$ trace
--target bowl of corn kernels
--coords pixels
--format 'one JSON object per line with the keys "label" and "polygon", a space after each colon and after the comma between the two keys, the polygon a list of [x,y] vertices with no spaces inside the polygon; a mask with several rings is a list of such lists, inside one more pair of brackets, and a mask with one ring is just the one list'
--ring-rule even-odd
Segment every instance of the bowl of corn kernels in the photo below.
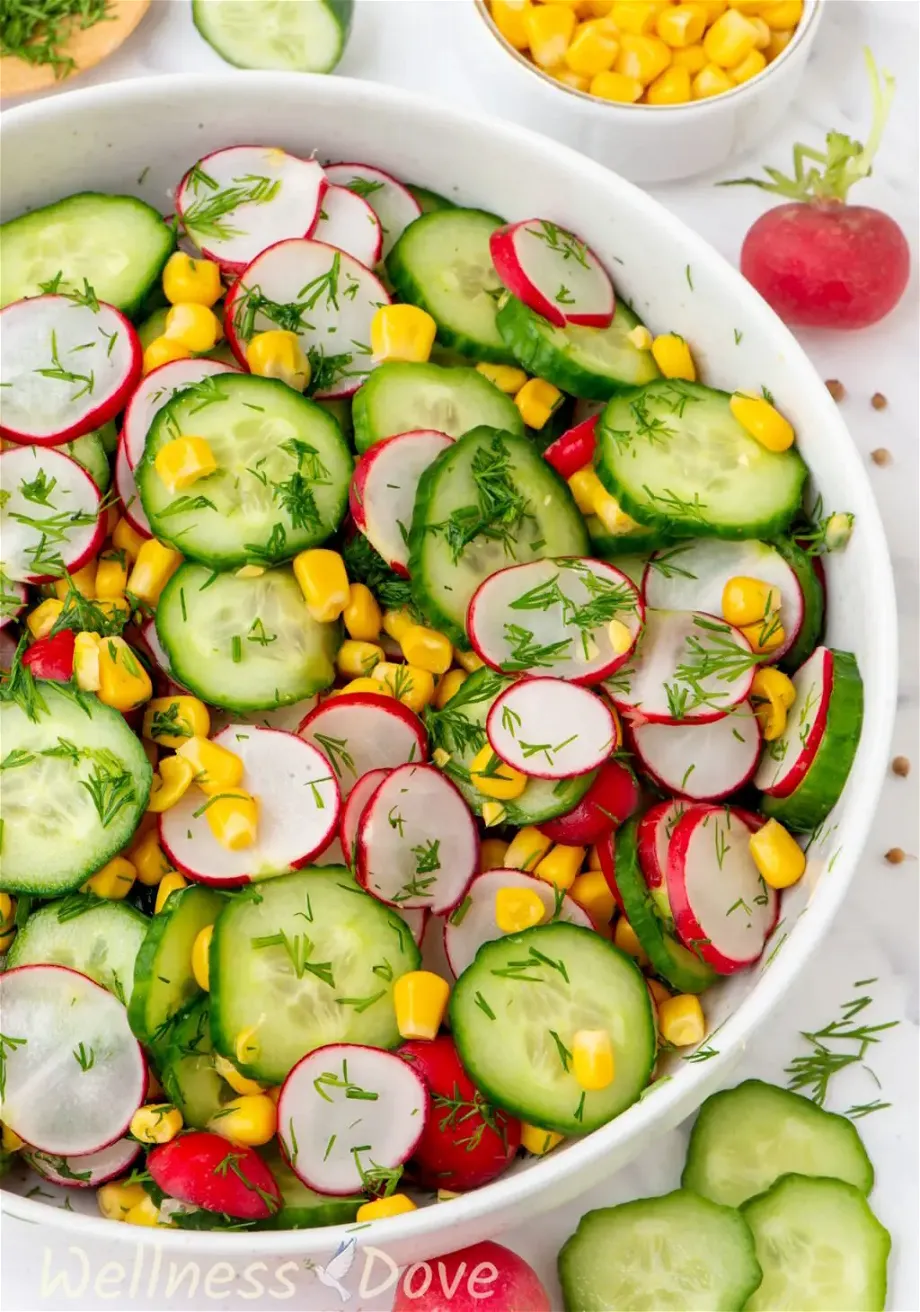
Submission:
{"label": "bowl of corn kernels", "polygon": [[482,96],[491,110],[562,140],[637,182],[673,181],[715,168],[767,137],[793,97],[804,72],[826,0],[609,0],[471,0],[467,11]]}

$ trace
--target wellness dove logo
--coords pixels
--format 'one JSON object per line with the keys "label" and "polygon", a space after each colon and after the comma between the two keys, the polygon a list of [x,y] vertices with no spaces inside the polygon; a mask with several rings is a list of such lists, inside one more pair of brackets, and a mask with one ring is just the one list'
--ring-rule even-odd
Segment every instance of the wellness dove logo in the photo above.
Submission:
{"label": "wellness dove logo", "polygon": [[340,1244],[329,1263],[324,1266],[317,1264],[313,1268],[320,1282],[325,1286],[335,1290],[344,1304],[352,1297],[350,1293],[340,1282],[346,1278],[354,1263],[357,1252],[357,1240],[352,1238]]}

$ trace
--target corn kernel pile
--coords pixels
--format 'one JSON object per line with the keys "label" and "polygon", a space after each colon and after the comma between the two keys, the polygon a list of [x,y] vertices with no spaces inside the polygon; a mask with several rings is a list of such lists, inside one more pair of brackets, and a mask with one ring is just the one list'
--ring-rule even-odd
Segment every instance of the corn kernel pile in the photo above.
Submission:
{"label": "corn kernel pile", "polygon": [[754,78],[776,59],[791,41],[803,14],[803,0],[662,0],[487,0],[492,19],[503,38],[544,72],[565,86],[619,104],[676,105],[718,96]]}

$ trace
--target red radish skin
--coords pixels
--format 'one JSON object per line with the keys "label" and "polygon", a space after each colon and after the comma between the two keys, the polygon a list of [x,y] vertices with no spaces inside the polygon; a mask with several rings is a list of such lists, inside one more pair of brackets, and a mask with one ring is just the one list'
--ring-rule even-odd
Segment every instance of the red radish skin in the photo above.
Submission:
{"label": "red radish skin", "polygon": [[633,724],[628,731],[628,740],[643,772],[666,793],[694,801],[720,801],[737,793],[749,783],[757,770],[761,752],[762,737],[759,723],[749,705],[738,709],[738,713],[706,724]]}
{"label": "red radish skin", "polygon": [[[60,449],[31,444],[10,446],[0,454],[4,495],[2,539],[5,577],[12,580],[38,585],[55,581],[59,573],[43,574],[32,571],[59,555],[68,573],[76,572],[99,552],[106,534],[107,515],[101,512],[101,496],[93,479],[79,463]],[[51,513],[61,513],[63,503],[72,518],[64,529],[66,538],[50,545],[46,543],[40,527],[41,514],[35,515],[36,507],[23,493],[23,486],[43,475],[47,483],[55,479],[55,487],[51,495]]]}
{"label": "red radish skin", "polygon": [[410,430],[377,442],[357,459],[349,490],[349,507],[355,524],[394,571],[408,579],[409,550],[406,539],[411,522],[415,497],[419,481],[426,468],[453,443],[453,439],[439,430]]}
{"label": "red radish skin", "polygon": [[357,781],[343,805],[339,825],[339,837],[345,861],[351,866],[354,862],[354,846],[359,827],[361,816],[368,802],[377,788],[390,773],[389,769],[375,769],[369,771]]}
{"label": "red radish skin", "polygon": [[544,779],[566,779],[598,769],[616,747],[619,736],[618,721],[607,702],[588,689],[562,679],[537,677],[514,683],[495,699],[486,719],[486,732],[494,753],[514,768],[530,777]]}
{"label": "red radish skin", "polygon": [[599,416],[594,415],[571,428],[545,449],[544,458],[563,478],[567,479],[593,461],[596,444],[596,430]]}
{"label": "red radish skin", "polygon": [[686,804],[677,800],[667,800],[653,805],[640,819],[637,829],[637,853],[642,873],[650,890],[664,887],[666,882],[668,846],[675,827],[687,808]]}
{"label": "red radish skin", "polygon": [[83,1189],[94,1188],[121,1175],[128,1170],[141,1151],[141,1144],[128,1138],[123,1138],[97,1152],[79,1156],[72,1155],[61,1157],[36,1150],[24,1152],[23,1157],[36,1173],[59,1187]]}
{"label": "red radish skin", "polygon": [[121,435],[129,466],[133,470],[142,458],[149,429],[158,410],[164,406],[179,392],[213,375],[235,371],[231,366],[219,361],[201,358],[171,361],[150,371],[138,385],[126,407],[123,417]]}
{"label": "red radish skin", "polygon": [[75,633],[71,630],[65,629],[54,635],[38,639],[25,651],[21,663],[30,670],[35,678],[64,683],[68,682],[73,676],[74,665]]}
{"label": "red radish skin", "polygon": [[447,1035],[440,1035],[430,1042],[415,1040],[403,1044],[396,1053],[421,1076],[430,1091],[431,1107],[423,1133],[415,1148],[409,1167],[412,1178],[423,1188],[464,1192],[484,1185],[502,1173],[513,1161],[520,1142],[520,1122],[490,1105],[476,1088],[461,1064],[453,1039]]}
{"label": "red radish skin", "polygon": [[152,1150],[148,1156],[146,1166],[156,1185],[172,1198],[210,1211],[223,1213],[241,1220],[261,1220],[271,1217],[281,1207],[281,1193],[269,1168],[253,1148],[231,1142],[219,1135],[205,1131],[190,1131]]}
{"label": "red radish skin", "polygon": [[615,296],[609,276],[594,253],[575,235],[544,219],[535,218],[504,226],[491,233],[490,254],[498,277],[509,291],[531,309],[557,327],[565,327],[567,323],[600,328],[609,327],[615,312]]}
{"label": "red radish skin", "polygon": [[133,471],[130,464],[123,435],[119,438],[113,471],[113,485],[121,503],[122,514],[135,531],[145,538],[152,538],[153,534],[141,502]]}
{"label": "red radish skin", "polygon": [[[776,797],[787,797],[797,788],[811,767],[825,732],[829,705],[833,688],[833,652],[823,647],[817,649],[796,673],[793,680],[797,687],[796,701],[788,713],[789,721],[798,729],[792,745],[797,749],[797,756],[787,773],[780,775],[776,783],[771,782],[785,765],[785,760],[770,770],[768,766],[770,744],[766,748],[755,776],[755,786],[768,795]],[[813,718],[803,740],[801,730],[806,727],[800,722],[808,710],[802,703],[802,695],[799,689],[808,685],[807,672],[811,665],[820,661],[823,665],[820,702],[810,710]]]}
{"label": "red radish skin", "polygon": [[491,1241],[485,1241],[433,1260],[413,1264],[403,1272],[397,1290],[392,1312],[481,1312],[486,1306],[497,1312],[552,1312],[553,1306],[548,1293],[529,1264],[509,1249]]}
{"label": "red radish skin", "polygon": [[640,796],[638,781],[630,768],[623,762],[610,760],[602,765],[597,776],[579,803],[569,813],[537,825],[541,833],[555,843],[576,846],[587,846],[598,842],[625,822],[636,811]]}
{"label": "red radish skin", "polygon": [[608,834],[598,841],[597,850],[601,865],[601,871],[620,912],[625,914],[625,906],[617,883],[615,869],[615,845],[612,834]]}
{"label": "red radish skin", "polygon": [[350,161],[327,164],[324,169],[329,185],[342,186],[350,190],[357,184],[360,190],[365,190],[360,184],[367,184],[367,200],[379,220],[382,233],[382,256],[384,260],[405,228],[422,214],[420,205],[404,185],[391,175],[373,165]]}
{"label": "red radish skin", "polygon": [[[297,731],[298,735],[315,745],[329,760],[345,800],[361,776],[374,769],[391,769],[411,761],[420,762],[427,759],[428,747],[427,734],[418,716],[394,698],[387,695],[363,692],[342,694],[324,699],[304,718]],[[347,760],[342,754],[342,746],[349,755]]]}
{"label": "red radish skin", "polygon": [[316,239],[337,247],[352,256],[367,267],[372,268],[380,261],[383,235],[380,222],[372,208],[365,199],[346,187],[330,185],[323,196],[319,219],[313,233]]}

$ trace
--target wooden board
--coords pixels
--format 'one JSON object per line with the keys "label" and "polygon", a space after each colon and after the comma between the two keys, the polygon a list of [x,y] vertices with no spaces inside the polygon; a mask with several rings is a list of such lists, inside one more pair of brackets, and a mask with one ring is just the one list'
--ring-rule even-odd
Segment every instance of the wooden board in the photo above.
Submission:
{"label": "wooden board", "polygon": [[60,85],[96,65],[116,51],[135,29],[149,7],[150,0],[112,0],[107,17],[85,30],[77,29],[62,47],[62,52],[74,59],[76,66],[65,78],[56,78],[52,67],[48,65],[34,65],[14,57],[0,57],[0,100],[38,92]]}

